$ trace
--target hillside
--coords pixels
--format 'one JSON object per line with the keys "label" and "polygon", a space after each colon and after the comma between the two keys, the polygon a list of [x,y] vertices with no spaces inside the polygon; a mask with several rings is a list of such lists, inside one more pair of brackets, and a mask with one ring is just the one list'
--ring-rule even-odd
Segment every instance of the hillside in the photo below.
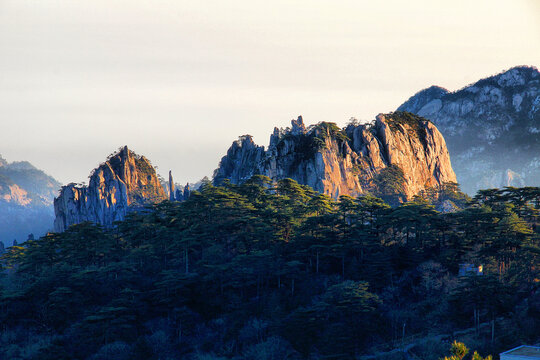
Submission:
{"label": "hillside", "polygon": [[0,156],[0,241],[10,246],[15,238],[20,242],[26,240],[28,235],[32,233],[36,236],[44,235],[46,231],[52,230],[52,224],[54,217],[53,200],[61,184],[52,177],[25,161],[10,163]]}
{"label": "hillside", "polygon": [[[404,343],[421,359],[436,360],[448,354],[451,341],[456,338],[483,354],[495,354],[520,344],[540,342],[540,281],[539,205],[540,187],[483,192],[464,209],[450,214],[439,213],[423,198],[393,208],[374,196],[342,197],[338,201],[287,178],[274,183],[266,176],[255,176],[238,185],[230,183],[217,187],[207,183],[183,202],[162,202],[143,212],[132,212],[113,229],[89,223],[78,224],[65,231],[11,248],[0,263],[8,270],[0,280],[0,359],[82,359],[89,360],[206,359],[257,360],[324,359],[360,359],[363,355],[394,351],[396,358],[403,358]],[[461,196],[450,191],[449,199]]]}

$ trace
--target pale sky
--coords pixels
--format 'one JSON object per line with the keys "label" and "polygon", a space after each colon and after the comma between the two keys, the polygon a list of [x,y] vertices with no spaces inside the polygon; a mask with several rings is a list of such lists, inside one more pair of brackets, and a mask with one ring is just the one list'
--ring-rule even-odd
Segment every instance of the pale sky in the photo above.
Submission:
{"label": "pale sky", "polygon": [[176,183],[194,182],[206,175],[210,176],[231,143],[240,135],[251,134],[257,143],[266,146],[274,126],[285,127],[301,113],[308,124],[329,120],[343,125],[352,117],[370,121],[378,113],[392,111],[417,91],[434,84],[453,90],[516,65],[540,65],[540,0],[492,0],[294,1],[268,0],[226,1],[0,0],[0,152],[8,161],[27,160],[64,183],[86,181],[90,171],[121,145],[126,145],[149,158],[164,176],[172,168]]}

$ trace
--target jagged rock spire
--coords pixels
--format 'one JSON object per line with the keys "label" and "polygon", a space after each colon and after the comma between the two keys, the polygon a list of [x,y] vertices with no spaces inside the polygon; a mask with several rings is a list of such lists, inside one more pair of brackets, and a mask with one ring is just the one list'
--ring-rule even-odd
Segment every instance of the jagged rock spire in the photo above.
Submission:
{"label": "jagged rock spire", "polygon": [[169,195],[170,201],[175,201],[175,187],[172,174],[172,172],[170,169],[169,174]]}
{"label": "jagged rock spire", "polygon": [[188,184],[187,182],[184,188],[183,196],[184,200],[188,200],[190,196],[190,192],[191,193],[189,182]]}
{"label": "jagged rock spire", "polygon": [[304,124],[302,116],[298,116],[297,120],[291,120],[292,130],[291,129],[291,134],[296,135],[302,134],[306,132],[306,128]]}
{"label": "jagged rock spire", "polygon": [[73,183],[62,187],[60,194],[54,201],[55,219],[54,225],[55,231],[60,232],[65,230],[71,225],[86,221],[90,221],[106,226],[112,226],[115,221],[123,220],[129,209],[165,200],[167,197],[163,188],[160,183],[155,170],[148,159],[135,153],[124,146],[111,156],[97,168],[92,171],[88,186],[83,186]]}

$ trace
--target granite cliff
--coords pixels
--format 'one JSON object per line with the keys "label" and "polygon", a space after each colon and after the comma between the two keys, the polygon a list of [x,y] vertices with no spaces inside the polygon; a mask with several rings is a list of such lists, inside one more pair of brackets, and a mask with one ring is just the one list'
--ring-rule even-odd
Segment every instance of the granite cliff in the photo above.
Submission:
{"label": "granite cliff", "polygon": [[0,241],[10,246],[15,238],[19,243],[27,239],[28,235],[32,233],[36,236],[41,236],[51,229],[51,225],[54,218],[54,214],[52,205],[54,197],[61,184],[53,178],[26,161],[8,162],[0,156]]}
{"label": "granite cliff", "polygon": [[433,121],[446,139],[458,180],[464,191],[473,194],[480,189],[507,186],[540,186],[540,73],[536,67],[520,66],[482,80],[454,92],[435,86],[420,91],[399,107],[398,110],[412,112]]}
{"label": "granite cliff", "polygon": [[266,175],[274,180],[291,178],[316,190],[336,198],[342,195],[356,196],[362,194],[371,193],[399,201],[409,199],[424,189],[456,181],[444,139],[435,126],[427,120],[405,112],[378,115],[375,121],[369,124],[350,124],[341,130],[336,124],[324,122],[306,128],[301,117],[292,121],[290,128],[282,129],[275,128],[270,140],[268,149],[255,144],[249,135],[242,136],[231,146],[214,173],[214,182],[218,184],[228,179],[233,183],[241,183],[256,174]]}
{"label": "granite cliff", "polygon": [[157,176],[154,168],[144,156],[139,156],[125,146],[116,153],[112,155],[103,163],[91,173],[88,186],[72,183],[62,187],[59,195],[54,201],[54,208],[55,214],[54,229],[58,232],[64,231],[70,225],[86,221],[90,221],[110,227],[115,221],[122,220],[130,208],[140,207],[150,203],[166,200],[167,196]]}

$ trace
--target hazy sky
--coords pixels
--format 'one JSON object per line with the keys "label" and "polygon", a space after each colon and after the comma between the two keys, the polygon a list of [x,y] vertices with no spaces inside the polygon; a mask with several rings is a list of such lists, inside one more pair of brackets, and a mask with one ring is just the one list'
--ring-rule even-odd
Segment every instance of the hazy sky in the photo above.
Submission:
{"label": "hazy sky", "polygon": [[0,0],[0,153],[10,161],[27,159],[64,183],[86,181],[89,172],[118,147],[126,144],[158,165],[162,176],[172,169],[176,182],[196,181],[205,175],[211,175],[233,140],[243,134],[253,134],[257,143],[266,146],[274,126],[288,126],[292,118],[302,114],[306,123],[333,121],[343,126],[351,117],[370,121],[377,113],[391,111],[420,89],[435,84],[453,90],[516,65],[540,65],[540,0],[315,1],[297,1],[226,1]]}

